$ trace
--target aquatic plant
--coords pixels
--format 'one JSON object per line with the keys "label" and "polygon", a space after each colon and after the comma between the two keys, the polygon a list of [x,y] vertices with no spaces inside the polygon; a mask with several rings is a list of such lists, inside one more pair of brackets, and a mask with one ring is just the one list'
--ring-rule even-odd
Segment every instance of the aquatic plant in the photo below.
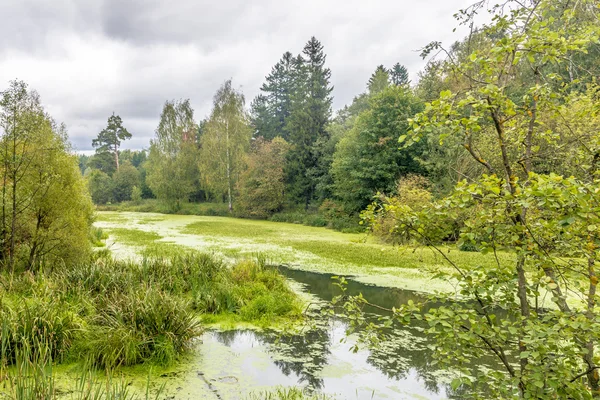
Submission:
{"label": "aquatic plant", "polygon": [[282,387],[271,390],[254,393],[250,394],[247,398],[247,400],[329,400],[333,398],[323,394],[309,394],[305,393],[302,389],[296,387],[292,387],[286,388]]}
{"label": "aquatic plant", "polygon": [[93,327],[87,334],[84,348],[86,357],[95,364],[102,367],[113,367],[117,365],[133,365],[145,361],[152,361],[164,365],[172,363],[189,345],[190,341],[201,334],[202,329],[195,315],[189,311],[189,306],[185,300],[174,297],[149,286],[125,294],[111,293],[101,300],[105,305],[92,320]]}

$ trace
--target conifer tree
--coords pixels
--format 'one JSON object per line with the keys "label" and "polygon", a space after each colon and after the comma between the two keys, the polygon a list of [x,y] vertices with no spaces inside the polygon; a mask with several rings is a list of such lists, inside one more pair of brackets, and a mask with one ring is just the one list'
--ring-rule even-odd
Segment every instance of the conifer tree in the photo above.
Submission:
{"label": "conifer tree", "polygon": [[304,48],[303,53],[293,60],[292,76],[295,83],[295,92],[291,99],[291,111],[286,128],[292,148],[288,154],[286,168],[287,193],[296,201],[302,200],[306,209],[315,195],[316,183],[328,171],[322,171],[318,159],[317,143],[325,143],[328,135],[326,128],[330,118],[332,101],[331,93],[333,89],[330,84],[331,70],[325,67],[326,56],[323,50],[323,45],[313,36]]}
{"label": "conifer tree", "polygon": [[293,72],[295,61],[293,55],[289,52],[285,52],[281,59],[272,69],[261,88],[262,93],[253,101],[251,105],[252,123],[257,137],[260,136],[270,140],[277,136],[286,137],[287,135],[285,128],[290,113],[291,103],[291,97],[295,90],[295,83]]}
{"label": "conifer tree", "polygon": [[100,157],[112,153],[114,157],[116,170],[119,171],[119,148],[122,141],[125,140],[131,139],[132,136],[124,126],[121,117],[113,113],[108,119],[107,127],[100,132],[97,138],[92,141],[92,145],[96,148],[96,154]]}
{"label": "conifer tree", "polygon": [[368,89],[370,95],[375,95],[381,92],[386,89],[389,85],[390,75],[387,69],[383,65],[379,65],[371,76],[369,80],[367,85]]}
{"label": "conifer tree", "polygon": [[390,71],[390,76],[392,83],[397,86],[407,85],[410,83],[409,79],[409,75],[407,70],[405,66],[401,65],[400,63],[396,63]]}

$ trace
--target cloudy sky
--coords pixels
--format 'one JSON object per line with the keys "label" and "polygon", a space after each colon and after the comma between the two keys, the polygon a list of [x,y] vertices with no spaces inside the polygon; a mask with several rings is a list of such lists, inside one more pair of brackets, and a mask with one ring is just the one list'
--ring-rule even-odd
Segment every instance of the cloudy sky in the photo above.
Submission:
{"label": "cloudy sky", "polygon": [[463,35],[464,31],[451,32],[456,26],[453,13],[471,4],[473,0],[152,0],[0,0],[0,91],[13,78],[24,80],[39,92],[46,108],[56,120],[67,124],[71,140],[78,151],[90,150],[92,140],[103,127],[113,111],[121,116],[134,138],[123,147],[137,149],[147,147],[157,125],[162,104],[168,99],[190,98],[199,120],[209,113],[213,94],[224,80],[232,78],[234,85],[242,89],[248,102],[257,94],[264,77],[285,51],[297,54],[313,34],[324,44],[334,87],[334,109],[338,109],[364,90],[366,81],[378,64],[390,66],[397,62],[407,65],[413,81],[424,64],[417,51],[434,39],[449,44]]}

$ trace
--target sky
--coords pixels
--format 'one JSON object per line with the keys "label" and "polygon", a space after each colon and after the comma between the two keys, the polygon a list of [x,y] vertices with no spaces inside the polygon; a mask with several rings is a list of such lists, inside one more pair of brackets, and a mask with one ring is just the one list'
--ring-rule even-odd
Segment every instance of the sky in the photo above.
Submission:
{"label": "sky", "polygon": [[156,127],[165,100],[189,98],[199,121],[210,113],[213,94],[226,79],[233,79],[233,86],[243,91],[248,105],[259,92],[265,76],[286,50],[298,55],[312,35],[322,42],[332,74],[334,110],[341,108],[365,89],[368,78],[379,64],[390,67],[398,61],[407,67],[414,83],[426,62],[419,57],[419,50],[434,39],[448,45],[466,35],[453,18],[455,12],[472,4],[474,0],[250,0],[0,0],[0,90],[7,88],[9,80],[22,79],[39,93],[46,109],[56,121],[66,123],[71,142],[77,151],[88,152],[92,149],[91,143],[113,112],[121,116],[133,138],[123,144],[123,148],[147,149]]}

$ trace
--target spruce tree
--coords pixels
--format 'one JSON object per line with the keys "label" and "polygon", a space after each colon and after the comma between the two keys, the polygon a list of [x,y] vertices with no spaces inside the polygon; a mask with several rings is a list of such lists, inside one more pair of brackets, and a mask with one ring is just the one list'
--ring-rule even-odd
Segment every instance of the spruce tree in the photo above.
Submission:
{"label": "spruce tree", "polygon": [[407,85],[410,83],[409,79],[409,75],[407,70],[405,66],[401,65],[400,63],[396,63],[390,71],[391,80],[394,85],[399,86]]}
{"label": "spruce tree", "polygon": [[330,85],[331,70],[325,67],[326,56],[323,51],[323,45],[313,36],[304,48],[303,53],[293,60],[292,77],[295,84],[295,92],[291,99],[291,112],[286,127],[292,148],[288,154],[286,166],[286,178],[288,195],[295,201],[303,203],[306,209],[314,197],[317,183],[328,172],[323,170],[317,156],[322,152],[317,148],[327,141],[328,134],[326,129],[331,113],[332,98],[331,93],[333,89]]}
{"label": "spruce tree", "polygon": [[256,136],[261,136],[267,139],[271,139],[277,136],[283,137],[287,139],[287,133],[285,129],[290,112],[291,104],[291,97],[295,90],[295,81],[293,75],[293,70],[295,61],[293,56],[290,52],[286,52],[275,66],[271,70],[270,74],[265,78],[265,82],[261,88],[262,93],[251,103],[252,124],[253,124]]}

